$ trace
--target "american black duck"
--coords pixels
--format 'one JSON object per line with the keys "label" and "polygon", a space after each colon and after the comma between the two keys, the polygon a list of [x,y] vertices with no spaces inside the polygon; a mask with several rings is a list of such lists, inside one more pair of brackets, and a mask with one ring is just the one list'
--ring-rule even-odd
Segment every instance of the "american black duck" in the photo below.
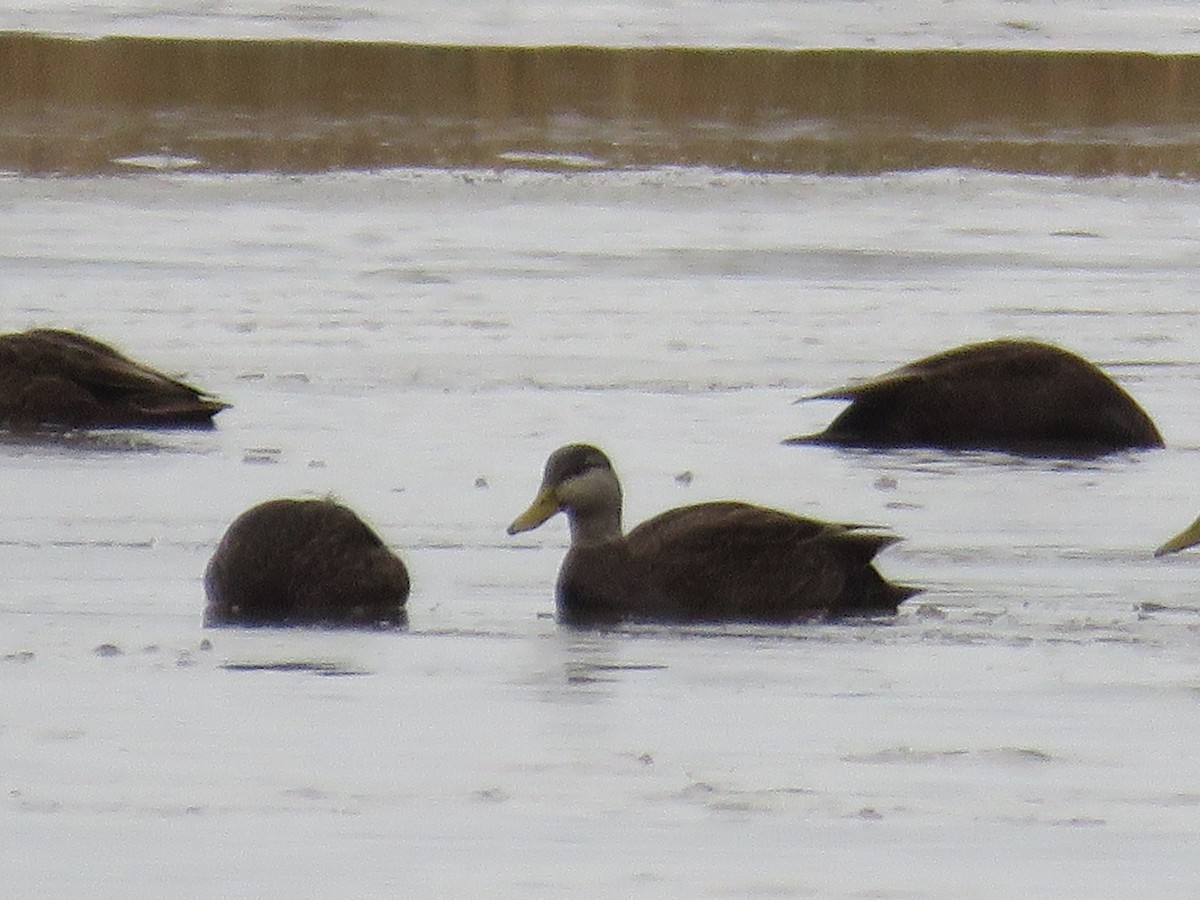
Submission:
{"label": "american black duck", "polygon": [[0,427],[26,432],[41,427],[80,428],[211,427],[213,416],[229,406],[204,391],[131,360],[109,346],[87,336],[63,330],[39,329],[0,335]]}
{"label": "american black duck", "polygon": [[206,569],[204,582],[207,598],[204,625],[321,625],[335,627],[401,626],[407,623],[405,607],[411,583],[404,563],[386,547],[380,537],[351,510],[330,499],[277,499],[258,504],[240,515],[227,529]]}
{"label": "american black duck", "polygon": [[852,402],[823,432],[787,439],[788,444],[824,444],[860,447],[922,447],[1008,451],[1016,454],[1089,457],[1124,449],[1162,447],[1163,441],[1153,422],[1132,397],[1093,364],[1056,346],[1027,340],[1001,339],[954,348],[919,360],[861,383],[840,387],[805,399],[840,399]]}
{"label": "american black duck", "polygon": [[1155,550],[1154,557],[1159,557],[1189,548],[1200,543],[1200,517],[1186,529],[1173,537]]}
{"label": "american black duck", "polygon": [[508,527],[509,534],[532,530],[562,510],[570,521],[571,545],[559,573],[556,592],[559,621],[588,627],[630,621],[659,622],[786,622],[896,613],[899,604],[917,591],[887,582],[870,564],[877,553],[899,538],[864,530],[859,526],[827,523],[740,502],[710,502],[670,510],[638,526],[627,535],[622,533],[622,492],[609,458],[594,446],[575,444],[557,449],[547,460],[541,485],[533,504]]}

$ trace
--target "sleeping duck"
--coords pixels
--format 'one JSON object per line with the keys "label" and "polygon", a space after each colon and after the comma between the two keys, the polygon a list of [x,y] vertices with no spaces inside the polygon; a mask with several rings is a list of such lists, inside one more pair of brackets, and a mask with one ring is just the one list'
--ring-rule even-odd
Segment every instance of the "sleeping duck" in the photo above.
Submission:
{"label": "sleeping duck", "polygon": [[847,399],[851,403],[823,432],[787,439],[787,444],[824,444],[868,448],[921,447],[1006,451],[1026,455],[1088,457],[1125,449],[1160,447],[1164,444],[1155,424],[1131,396],[1092,363],[1055,346],[1027,340],[1003,339],[963,346],[930,356],[866,381],[829,390],[806,399]]}
{"label": "sleeping duck", "polygon": [[109,346],[87,336],[63,330],[39,329],[0,335],[0,427],[24,432],[42,427],[75,428],[211,427],[213,416],[229,406],[208,393],[130,359]]}
{"label": "sleeping duck", "polygon": [[407,624],[406,603],[411,585],[405,564],[355,512],[330,499],[274,499],[249,508],[228,527],[207,567],[204,579],[207,602],[204,625],[317,625],[333,627],[403,626]]}

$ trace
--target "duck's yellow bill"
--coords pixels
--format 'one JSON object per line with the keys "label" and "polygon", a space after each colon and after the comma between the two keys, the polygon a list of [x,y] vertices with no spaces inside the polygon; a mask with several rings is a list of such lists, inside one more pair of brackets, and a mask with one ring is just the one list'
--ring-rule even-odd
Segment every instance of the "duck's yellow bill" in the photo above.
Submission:
{"label": "duck's yellow bill", "polygon": [[530,530],[539,526],[559,511],[559,503],[553,488],[548,487],[541,489],[531,505],[509,525],[507,532],[511,535]]}
{"label": "duck's yellow bill", "polygon": [[1185,549],[1200,543],[1200,517],[1192,525],[1169,540],[1157,549],[1154,554],[1157,557]]}

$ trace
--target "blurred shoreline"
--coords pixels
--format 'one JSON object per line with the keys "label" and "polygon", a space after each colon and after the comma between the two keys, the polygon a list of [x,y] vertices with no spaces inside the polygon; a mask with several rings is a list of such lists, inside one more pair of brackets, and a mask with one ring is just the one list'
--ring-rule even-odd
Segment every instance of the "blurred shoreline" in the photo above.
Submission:
{"label": "blurred shoreline", "polygon": [[590,170],[682,165],[732,171],[847,175],[943,168],[1080,176],[1127,175],[1190,179],[1200,176],[1200,55],[1124,51],[772,49],[463,46],[333,41],[112,37],[84,39],[16,32],[0,34],[0,170],[23,175],[84,175],[184,169],[198,171],[303,173],[421,166]]}

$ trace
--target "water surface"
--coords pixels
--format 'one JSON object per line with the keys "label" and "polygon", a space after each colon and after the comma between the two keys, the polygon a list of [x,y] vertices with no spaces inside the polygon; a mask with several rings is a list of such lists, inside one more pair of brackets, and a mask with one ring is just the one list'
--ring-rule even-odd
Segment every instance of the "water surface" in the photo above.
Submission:
{"label": "water surface", "polygon": [[938,48],[1137,50],[1195,53],[1197,33],[1195,11],[1189,0],[1152,0],[1135,4],[1096,0],[1026,0],[1020,3],[997,3],[986,0],[901,0],[885,3],[856,0],[628,0],[507,3],[502,0],[475,0],[444,6],[405,0],[358,0],[352,3],[307,3],[290,0],[64,0],[22,0],[0,11],[0,30],[38,31],[94,37],[112,34],[230,38],[289,38],[515,45],[692,46],[799,48],[852,47],[897,49]]}
{"label": "water surface", "polygon": [[[1200,820],[1197,558],[1151,559],[1151,548],[1199,513],[1200,428],[1192,411],[1200,360],[1198,187],[1164,180],[1027,178],[954,171],[844,179],[660,169],[636,172],[404,171],[300,177],[183,175],[0,180],[0,306],[7,327],[77,327],[213,389],[234,403],[214,431],[0,444],[5,532],[0,543],[0,770],[6,882],[14,896],[239,896],[395,893],[508,896],[870,896],[875,897],[1190,896],[1199,876],[1193,842]],[[568,440],[592,440],[609,450],[625,483],[630,524],[676,504],[733,496],[827,518],[880,523],[906,538],[879,558],[888,576],[926,588],[895,620],[844,626],[567,632],[553,623],[551,585],[567,541],[563,522],[511,539],[503,528],[532,496],[546,454]],[[1145,405],[1169,448],[1078,464],[920,451],[873,453],[779,446],[779,438],[821,427],[841,405],[794,399],[965,340],[1004,335],[1050,339],[1100,362]],[[408,633],[202,630],[200,573],[224,526],[248,505],[271,496],[334,494],[358,509],[409,562],[414,582]]]}

